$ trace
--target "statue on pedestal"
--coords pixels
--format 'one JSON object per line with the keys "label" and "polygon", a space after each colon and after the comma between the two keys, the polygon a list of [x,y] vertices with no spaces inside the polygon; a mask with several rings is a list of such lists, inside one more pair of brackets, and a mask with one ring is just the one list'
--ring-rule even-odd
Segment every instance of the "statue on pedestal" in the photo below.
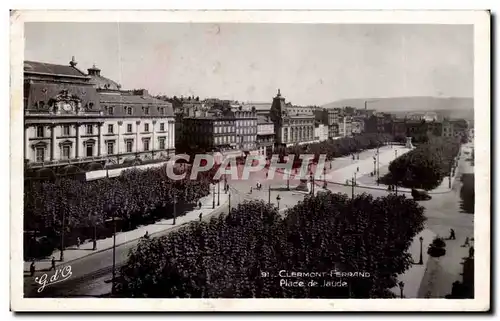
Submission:
{"label": "statue on pedestal", "polygon": [[412,144],[412,137],[406,137],[406,142],[405,147],[407,148],[412,149],[415,147]]}

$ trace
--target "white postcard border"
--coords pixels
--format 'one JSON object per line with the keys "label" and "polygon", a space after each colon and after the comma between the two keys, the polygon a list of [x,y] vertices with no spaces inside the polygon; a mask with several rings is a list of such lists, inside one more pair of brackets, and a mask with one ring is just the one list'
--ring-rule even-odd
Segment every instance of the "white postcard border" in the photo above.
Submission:
{"label": "white postcard border", "polygon": [[[11,248],[10,252],[11,274],[11,309],[15,311],[206,311],[484,311],[490,309],[490,184],[491,180],[490,167],[490,105],[490,16],[488,11],[235,11],[78,11],[71,10],[50,11],[25,10],[11,12],[11,89],[10,121],[11,185]],[[205,22],[299,23],[428,24],[474,24],[474,114],[479,126],[475,126],[475,232],[475,299],[458,300],[444,299],[347,299],[340,300],[320,299],[121,299],[69,299],[23,298],[23,260],[22,256],[23,206],[23,149],[18,147],[23,145],[23,71],[24,39],[23,35],[24,23],[29,21],[108,22]]]}

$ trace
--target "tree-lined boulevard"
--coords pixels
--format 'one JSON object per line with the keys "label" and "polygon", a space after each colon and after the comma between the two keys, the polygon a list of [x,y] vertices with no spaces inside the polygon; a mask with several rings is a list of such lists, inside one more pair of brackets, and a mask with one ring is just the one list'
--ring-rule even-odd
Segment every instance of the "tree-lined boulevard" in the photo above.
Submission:
{"label": "tree-lined boulevard", "polygon": [[[459,243],[467,236],[473,235],[473,215],[461,213],[460,204],[460,193],[461,183],[459,179],[453,182],[452,189],[447,193],[434,194],[431,200],[419,203],[425,207],[425,215],[427,219],[425,227],[431,230],[437,235],[446,237],[451,227],[457,232],[457,240],[446,242],[455,250],[448,250],[447,255],[440,259],[448,264],[438,264],[431,260],[432,264],[439,266],[438,270],[446,274],[438,280],[439,286],[434,282],[431,289],[420,295],[442,297],[451,291],[451,283],[462,278],[459,274],[460,264],[459,256],[463,253],[457,255],[453,253],[460,253]],[[25,277],[25,290],[27,296],[35,295],[48,296],[77,296],[109,294],[111,287],[109,282],[111,278],[112,250],[110,249],[80,259],[69,263],[72,267],[73,275],[69,280],[49,286],[40,294],[35,293],[37,286],[30,277]],[[290,184],[292,191],[287,191],[286,184],[277,174],[274,180],[268,180],[262,179],[265,171],[252,176],[250,181],[228,180],[229,190],[227,194],[221,189],[221,195],[231,195],[231,207],[235,207],[245,200],[262,200],[267,203],[269,201],[276,206],[280,203],[280,208],[291,208],[306,197],[306,193],[293,190],[297,183]],[[358,163],[361,171],[369,168],[373,169],[372,156],[375,150],[369,150],[360,153],[360,160],[354,160],[349,156],[335,159],[332,164],[332,171],[339,170],[344,167],[352,167],[354,163]],[[130,250],[135,248],[137,241],[116,247],[116,265],[120,266],[125,263]],[[376,197],[387,196],[389,192],[382,189],[365,188],[356,186],[354,190],[355,195],[367,193]],[[327,188],[334,193],[342,193],[351,196],[352,187],[339,184],[328,184]],[[470,171],[461,157],[457,171],[458,177],[463,170]],[[227,213],[228,204],[226,203],[216,209],[212,215],[216,216],[222,212]],[[163,236],[180,227],[175,225],[174,229],[168,229],[152,237]],[[255,186],[258,181],[263,187],[256,191]],[[442,269],[449,264],[451,273],[447,273],[447,269]],[[208,216],[204,214],[202,219],[207,220]],[[191,220],[197,220],[194,213]],[[316,185],[317,190],[322,186]]]}

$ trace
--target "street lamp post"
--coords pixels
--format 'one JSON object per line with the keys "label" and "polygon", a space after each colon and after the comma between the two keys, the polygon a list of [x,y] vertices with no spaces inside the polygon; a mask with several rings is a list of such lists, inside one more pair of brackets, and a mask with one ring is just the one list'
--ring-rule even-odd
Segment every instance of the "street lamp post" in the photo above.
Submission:
{"label": "street lamp post", "polygon": [[400,297],[403,298],[404,296],[403,292],[404,286],[405,285],[403,281],[400,281],[398,284],[398,285],[400,289]]}
{"label": "street lamp post", "polygon": [[271,196],[271,186],[269,186],[268,193],[268,204],[270,204]]}
{"label": "street lamp post", "polygon": [[352,179],[352,199],[354,199],[354,190],[356,182],[356,172],[355,172]]}
{"label": "street lamp post", "polygon": [[220,180],[218,180],[218,197],[217,206],[220,206]]}
{"label": "street lamp post", "polygon": [[215,184],[213,187],[213,209],[215,209]]}
{"label": "street lamp post", "polygon": [[61,262],[64,261],[64,239],[65,221],[65,212],[63,211],[62,217],[62,221],[61,238],[61,245],[60,256],[60,260]]}
{"label": "street lamp post", "polygon": [[228,196],[228,204],[229,202],[228,207],[228,213],[232,212],[231,211],[231,193],[229,193]]}
{"label": "street lamp post", "polygon": [[375,176],[376,172],[376,158],[374,155],[373,159],[374,169],[373,173]]}
{"label": "street lamp post", "polygon": [[[106,222],[110,222],[111,221],[113,225],[113,252],[112,257],[113,255],[112,268],[112,279],[111,281],[112,285],[111,294],[115,294],[116,271],[116,222],[117,220],[121,220],[121,218],[119,218],[115,217],[114,213],[112,213],[113,215],[111,219],[107,219]],[[111,212],[111,208],[109,208],[110,213]]]}
{"label": "street lamp post", "polygon": [[280,204],[279,201],[280,203],[281,197],[280,198],[279,193],[276,198],[277,202],[277,207],[279,211]]}
{"label": "street lamp post", "polygon": [[228,192],[227,181],[227,177],[225,173],[224,176],[224,188],[226,195]]}
{"label": "street lamp post", "polygon": [[312,174],[310,175],[311,185],[311,194],[314,195],[314,178]]}
{"label": "street lamp post", "polygon": [[423,263],[423,237],[421,237],[419,238],[420,244],[420,252],[419,263],[417,264],[422,265]]}
{"label": "street lamp post", "polygon": [[451,190],[451,184],[452,186],[451,182],[452,176],[452,171],[450,168],[449,179],[449,187]]}
{"label": "street lamp post", "polygon": [[177,202],[176,197],[174,194],[173,201],[173,212],[174,216],[173,219],[173,225],[176,225],[176,200]]}
{"label": "street lamp post", "polygon": [[377,147],[377,185],[379,185],[379,169],[380,165],[379,160],[379,147]]}
{"label": "street lamp post", "polygon": [[323,172],[323,176],[324,180],[323,187],[325,189],[327,188],[326,177],[326,167],[324,167]]}

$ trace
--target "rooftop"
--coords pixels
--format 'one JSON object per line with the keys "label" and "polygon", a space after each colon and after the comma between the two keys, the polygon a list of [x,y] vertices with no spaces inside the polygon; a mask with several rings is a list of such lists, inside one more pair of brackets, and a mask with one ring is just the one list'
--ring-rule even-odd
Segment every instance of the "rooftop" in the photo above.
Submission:
{"label": "rooftop", "polygon": [[81,71],[76,67],[76,63],[73,65],[62,65],[49,63],[30,61],[24,61],[24,72],[39,73],[45,74],[60,75],[72,77],[76,77],[87,78],[87,75]]}

